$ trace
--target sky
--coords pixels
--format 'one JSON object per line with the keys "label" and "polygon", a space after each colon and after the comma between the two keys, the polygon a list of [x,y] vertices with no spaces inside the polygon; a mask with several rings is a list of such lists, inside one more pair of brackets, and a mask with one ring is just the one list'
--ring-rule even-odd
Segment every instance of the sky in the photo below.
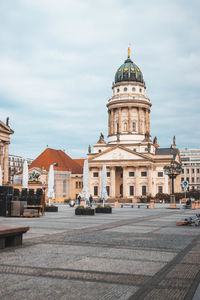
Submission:
{"label": "sky", "polygon": [[16,132],[11,136],[10,153],[35,159],[46,147],[63,150],[73,158],[86,157],[88,146],[96,143],[101,132],[107,137],[107,102],[112,93],[112,84],[116,70],[124,61],[127,57],[127,47],[131,44],[131,58],[139,67],[143,74],[147,89],[147,94],[152,102],[151,119],[151,137],[157,136],[160,147],[170,147],[174,134],[176,138],[176,143],[178,148],[200,148],[200,28],[200,0],[194,0],[92,0],[0,0],[0,120],[5,122],[8,115],[10,119],[10,127]]}

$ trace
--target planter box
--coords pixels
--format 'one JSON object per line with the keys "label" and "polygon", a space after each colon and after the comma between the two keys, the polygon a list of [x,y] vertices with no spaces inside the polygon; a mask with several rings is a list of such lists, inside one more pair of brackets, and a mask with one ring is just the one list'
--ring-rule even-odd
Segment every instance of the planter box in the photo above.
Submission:
{"label": "planter box", "polygon": [[94,209],[75,209],[75,215],[94,215],[95,211]]}
{"label": "planter box", "polygon": [[54,206],[46,206],[45,209],[46,212],[58,212],[58,207]]}
{"label": "planter box", "polygon": [[111,207],[107,208],[109,207],[97,207],[95,210],[96,213],[112,213],[112,208]]}

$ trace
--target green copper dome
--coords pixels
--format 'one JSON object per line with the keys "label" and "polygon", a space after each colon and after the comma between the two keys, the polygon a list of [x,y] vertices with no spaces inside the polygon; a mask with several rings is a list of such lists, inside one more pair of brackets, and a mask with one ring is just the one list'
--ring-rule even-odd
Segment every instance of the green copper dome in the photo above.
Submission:
{"label": "green copper dome", "polygon": [[135,64],[133,62],[130,58],[129,55],[128,57],[125,61],[118,69],[115,75],[115,83],[121,82],[124,81],[133,81],[140,82],[144,84],[145,83],[143,77],[142,73],[138,66]]}

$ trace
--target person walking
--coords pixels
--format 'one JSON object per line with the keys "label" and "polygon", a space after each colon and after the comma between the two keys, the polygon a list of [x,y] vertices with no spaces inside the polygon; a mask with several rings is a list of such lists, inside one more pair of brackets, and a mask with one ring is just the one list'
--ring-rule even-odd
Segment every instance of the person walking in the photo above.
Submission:
{"label": "person walking", "polygon": [[90,206],[92,206],[93,198],[91,194],[89,198]]}
{"label": "person walking", "polygon": [[77,199],[78,199],[78,205],[80,205],[81,198],[80,193]]}

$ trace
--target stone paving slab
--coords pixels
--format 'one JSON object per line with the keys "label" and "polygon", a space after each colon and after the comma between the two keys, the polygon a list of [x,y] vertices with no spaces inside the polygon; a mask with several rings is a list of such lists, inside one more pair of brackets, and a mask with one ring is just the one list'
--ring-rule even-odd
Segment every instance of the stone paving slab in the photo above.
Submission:
{"label": "stone paving slab", "polygon": [[76,270],[82,269],[83,270],[90,270],[94,271],[107,272],[111,271],[112,272],[121,274],[122,273],[126,274],[145,275],[153,275],[159,270],[164,267],[165,263],[158,262],[154,262],[144,261],[146,262],[138,261],[134,261],[118,259],[114,259],[86,257],[86,258],[71,263],[67,262],[61,267],[66,268],[70,268]]}
{"label": "stone paving slab", "polygon": [[64,300],[68,299],[73,300],[86,299],[84,300],[111,299],[119,299],[121,300],[126,299],[137,290],[137,287],[117,284],[112,284],[84,281],[85,282],[79,281],[67,280],[51,278],[47,279],[27,276],[19,276],[8,274],[2,275],[0,280],[1,284],[7,283],[3,290],[0,290],[0,299],[3,300],[11,299],[20,300],[25,299],[34,300],[55,299]]}
{"label": "stone paving slab", "polygon": [[[172,248],[177,249],[182,249],[188,245],[192,241],[192,237],[188,236],[183,239],[181,236],[173,235],[143,235],[141,234],[123,233],[123,235],[119,232],[108,232],[102,231],[100,235],[99,232],[91,232],[82,234],[78,234],[75,236],[68,236],[64,237],[63,242],[80,242],[97,244],[100,243],[110,245],[121,245],[141,247],[156,248],[164,248],[168,249]],[[56,241],[60,241],[57,238]]]}
{"label": "stone paving slab", "polygon": [[6,218],[0,217],[0,225],[26,225],[31,227],[31,231],[24,235],[23,247],[0,250],[0,300],[21,299],[71,299],[134,299],[138,300],[151,299],[176,299],[181,300],[187,297],[192,298],[198,286],[200,275],[200,266],[199,262],[200,244],[198,240],[200,233],[200,227],[176,227],[177,222],[189,216],[193,216],[200,211],[162,209],[160,205],[155,210],[145,209],[132,209],[128,208],[114,209],[112,215],[97,215],[93,217],[81,217],[73,215],[75,210],[63,205],[59,207],[59,213],[48,213],[43,217],[31,219],[15,218]]}
{"label": "stone paving slab", "polygon": [[104,230],[106,231],[110,231],[129,233],[148,233],[153,231],[157,229],[159,229],[159,227],[145,226],[136,226],[132,225],[132,226],[130,225],[126,225],[128,226],[123,226],[117,227],[110,229]]}

